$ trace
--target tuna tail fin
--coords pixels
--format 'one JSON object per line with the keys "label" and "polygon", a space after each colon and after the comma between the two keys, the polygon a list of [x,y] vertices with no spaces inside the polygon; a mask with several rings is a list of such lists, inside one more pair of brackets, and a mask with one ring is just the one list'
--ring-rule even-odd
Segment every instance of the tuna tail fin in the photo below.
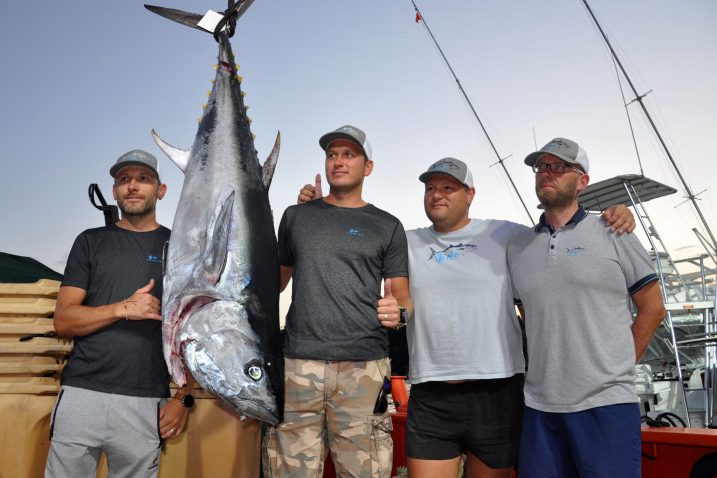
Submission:
{"label": "tuna tail fin", "polygon": [[203,18],[203,15],[186,12],[179,10],[144,4],[145,8],[152,12],[169,19],[187,26],[200,30],[205,31],[204,29],[198,26],[199,21]]}
{"label": "tuna tail fin", "polygon": [[[208,31],[198,25],[204,15],[197,14],[174,9],[144,4],[145,8],[152,12],[181,24],[203,31]],[[234,33],[236,21],[247,10],[254,0],[239,0],[236,4],[234,0],[228,0],[228,9],[222,12],[223,18],[217,25],[214,32],[211,32],[216,36],[226,25],[228,32],[230,38]]]}
{"label": "tuna tail fin", "polygon": [[169,158],[173,162],[186,174],[186,171],[189,160],[190,152],[189,150],[182,150],[173,146],[161,139],[153,128],[151,132],[154,141],[158,146]]}
{"label": "tuna tail fin", "polygon": [[277,132],[277,135],[274,146],[270,154],[267,158],[262,167],[262,180],[265,187],[268,190],[270,186],[276,166],[278,159],[280,147],[280,132]]}
{"label": "tuna tail fin", "polygon": [[220,209],[208,226],[206,240],[206,248],[199,263],[197,272],[201,275],[201,278],[207,281],[213,286],[219,282],[226,266],[227,254],[227,250],[229,241],[231,217],[235,195],[233,190],[222,204]]}

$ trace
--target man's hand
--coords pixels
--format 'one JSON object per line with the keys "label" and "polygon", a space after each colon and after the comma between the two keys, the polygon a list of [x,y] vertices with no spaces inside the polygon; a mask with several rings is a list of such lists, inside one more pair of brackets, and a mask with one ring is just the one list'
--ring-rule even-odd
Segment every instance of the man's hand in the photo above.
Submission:
{"label": "man's hand", "polygon": [[150,293],[154,287],[155,283],[154,279],[150,279],[147,285],[137,290],[127,299],[123,303],[119,305],[124,308],[124,317],[128,320],[162,320],[160,313],[160,301]]}
{"label": "man's hand", "polygon": [[186,423],[189,409],[184,406],[178,399],[171,399],[160,409],[160,419],[159,428],[162,439],[170,439],[179,436],[182,432]]}
{"label": "man's hand", "polygon": [[384,279],[384,297],[378,301],[377,310],[378,319],[384,327],[397,329],[400,323],[400,315],[399,304],[395,297],[392,295],[391,288],[391,278]]}
{"label": "man's hand", "polygon": [[321,185],[321,174],[316,174],[315,181],[314,185],[308,184],[304,185],[300,191],[299,195],[297,199],[297,204],[301,204],[309,202],[313,200],[322,198],[323,197]]}
{"label": "man's hand", "polygon": [[601,216],[608,224],[612,232],[616,232],[619,234],[626,233],[632,233],[634,230],[636,225],[634,215],[625,205],[619,204],[608,207]]}

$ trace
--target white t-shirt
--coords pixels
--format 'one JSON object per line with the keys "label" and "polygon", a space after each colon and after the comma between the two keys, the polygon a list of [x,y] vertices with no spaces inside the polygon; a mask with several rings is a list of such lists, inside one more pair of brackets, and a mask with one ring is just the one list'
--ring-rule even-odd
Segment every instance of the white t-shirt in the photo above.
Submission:
{"label": "white t-shirt", "polygon": [[506,245],[513,233],[526,227],[508,221],[472,219],[469,224],[459,230],[448,233],[438,233],[431,227],[408,231],[410,290],[414,306],[414,318],[408,322],[407,331],[410,361],[409,380],[413,383],[436,381],[505,378],[525,371],[521,331],[515,311],[512,289],[506,263]]}

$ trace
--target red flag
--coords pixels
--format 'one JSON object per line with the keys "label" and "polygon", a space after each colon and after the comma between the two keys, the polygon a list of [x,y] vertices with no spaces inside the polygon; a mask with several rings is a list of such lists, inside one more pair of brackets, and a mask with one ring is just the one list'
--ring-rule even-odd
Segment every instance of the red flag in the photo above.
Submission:
{"label": "red flag", "polygon": [[416,12],[415,21],[417,23],[421,21],[422,19],[422,18],[419,12]]}

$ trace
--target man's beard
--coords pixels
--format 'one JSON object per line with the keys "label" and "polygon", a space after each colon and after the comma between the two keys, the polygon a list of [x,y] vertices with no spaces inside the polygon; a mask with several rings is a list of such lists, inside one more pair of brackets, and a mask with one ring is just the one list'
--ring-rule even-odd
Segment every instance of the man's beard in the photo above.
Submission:
{"label": "man's beard", "polygon": [[539,200],[545,209],[559,209],[568,207],[574,202],[577,196],[576,193],[578,180],[566,184],[562,189],[542,189],[536,188],[536,193]]}
{"label": "man's beard", "polygon": [[122,217],[140,217],[145,216],[151,213],[155,210],[155,207],[150,200],[147,199],[140,204],[129,208],[125,205],[124,201],[118,201],[118,207],[122,213]]}

